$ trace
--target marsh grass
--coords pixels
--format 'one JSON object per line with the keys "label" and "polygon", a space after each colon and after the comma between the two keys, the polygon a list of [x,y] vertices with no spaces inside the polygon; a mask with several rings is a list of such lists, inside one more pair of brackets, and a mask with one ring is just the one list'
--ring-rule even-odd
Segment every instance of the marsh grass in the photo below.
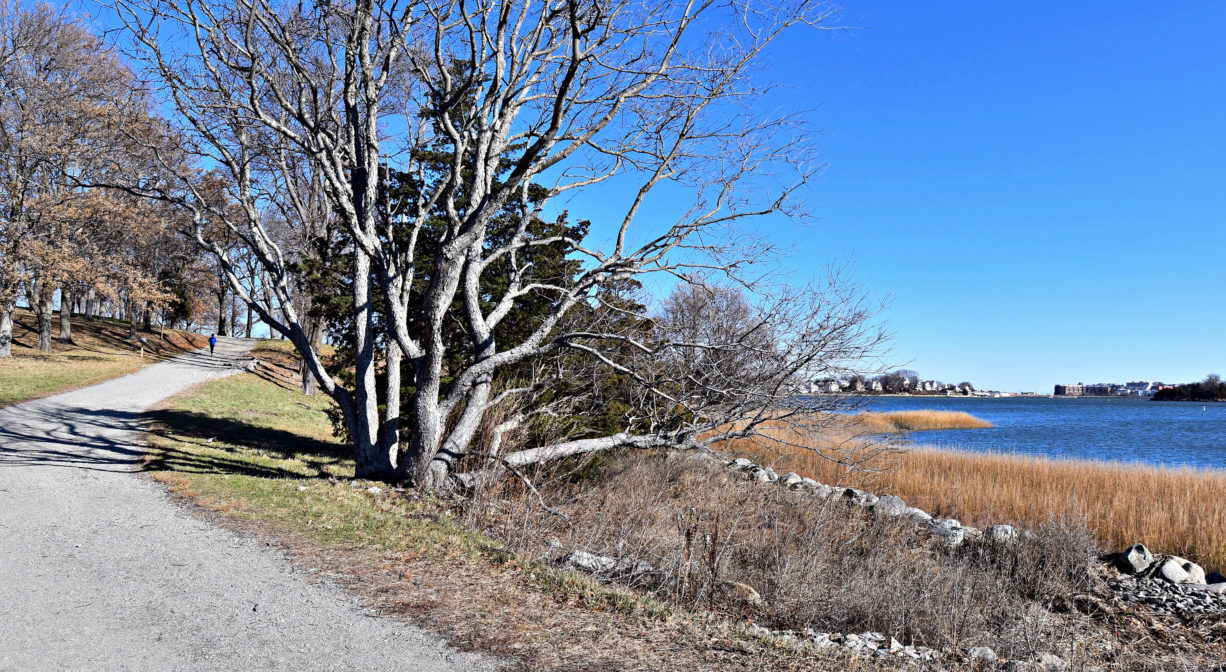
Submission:
{"label": "marsh grass", "polygon": [[857,414],[851,417],[859,430],[868,433],[879,433],[963,429],[991,428],[992,424],[968,413],[960,411],[926,410],[909,410],[911,411],[867,412]]}
{"label": "marsh grass", "polygon": [[[101,318],[90,321],[79,315],[73,318],[73,343],[54,343],[52,353],[42,353],[36,349],[37,337],[35,316],[27,309],[19,309],[14,314],[13,357],[0,360],[0,407],[90,385],[136,371],[149,364],[206,346],[208,337],[188,332],[167,329],[164,340],[154,335],[144,334],[148,340],[144,357],[140,358],[140,346],[127,340],[128,323]],[[58,334],[58,321],[53,333]]]}
{"label": "marsh grass", "polygon": [[[835,432],[832,437],[788,437],[787,444],[764,445],[760,442],[729,442],[728,451],[772,464],[779,471],[790,471],[825,482],[898,495],[913,506],[980,527],[1004,522],[1032,528],[1064,514],[1085,519],[1103,547],[1117,551],[1139,541],[1159,552],[1175,554],[1200,562],[1208,569],[1226,569],[1226,472],[1207,469],[1157,467],[1124,463],[1058,459],[1018,455],[962,451],[925,447],[870,451],[856,445],[857,438]],[[832,451],[841,449],[863,457],[852,465],[827,459]]]}

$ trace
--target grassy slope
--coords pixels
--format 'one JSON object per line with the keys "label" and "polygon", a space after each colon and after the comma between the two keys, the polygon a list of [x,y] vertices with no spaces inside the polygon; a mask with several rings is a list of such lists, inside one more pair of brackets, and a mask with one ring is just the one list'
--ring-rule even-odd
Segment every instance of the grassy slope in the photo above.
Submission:
{"label": "grassy slope", "polygon": [[255,375],[245,374],[206,384],[173,400],[159,411],[148,469],[177,494],[221,515],[226,522],[278,539],[298,561],[350,576],[349,586],[386,611],[405,614],[447,636],[454,644],[515,657],[525,669],[779,670],[868,668],[869,662],[833,662],[813,652],[797,653],[746,635],[734,626],[676,610],[631,592],[602,585],[504,550],[500,543],[459,523],[446,503],[396,491],[367,492],[368,483],[354,484],[344,477],[354,468],[342,445],[331,438],[324,397],[306,398],[298,393],[284,354],[264,349],[256,356],[274,362]]}
{"label": "grassy slope", "polygon": [[[128,323],[102,319],[89,321],[80,316],[73,317],[73,344],[54,343],[52,354],[36,351],[37,337],[36,322],[32,312],[19,308],[15,315],[13,357],[0,360],[0,407],[89,385],[133,372],[153,362],[206,346],[207,336],[172,330],[166,331],[166,340],[159,339],[156,334],[149,335],[144,360],[140,356],[140,347],[127,341]],[[58,315],[53,323],[53,335],[58,335]]]}

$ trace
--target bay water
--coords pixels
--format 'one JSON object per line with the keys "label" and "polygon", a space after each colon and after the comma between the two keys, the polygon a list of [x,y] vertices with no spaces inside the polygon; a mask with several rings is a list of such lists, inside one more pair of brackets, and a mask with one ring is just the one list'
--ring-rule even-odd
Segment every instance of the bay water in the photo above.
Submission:
{"label": "bay water", "polygon": [[883,412],[907,410],[941,410],[964,411],[994,424],[992,428],[912,432],[910,443],[975,451],[989,451],[1066,458],[1135,462],[1158,465],[1204,467],[1226,469],[1226,403],[1157,402],[1144,399],[1111,397],[1061,398],[1033,397],[973,398],[913,396],[909,397],[882,396],[865,398],[864,409]]}

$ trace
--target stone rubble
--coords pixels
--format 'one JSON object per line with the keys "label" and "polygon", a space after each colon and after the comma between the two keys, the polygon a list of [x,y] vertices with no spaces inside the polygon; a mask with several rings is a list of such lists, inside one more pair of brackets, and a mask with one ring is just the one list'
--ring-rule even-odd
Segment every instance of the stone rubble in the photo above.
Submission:
{"label": "stone rubble", "polygon": [[1113,592],[1124,602],[1145,605],[1157,612],[1183,616],[1211,613],[1226,613],[1226,578],[1215,572],[1207,575],[1201,566],[1177,556],[1156,556],[1142,544],[1137,544],[1109,558],[1108,562],[1119,571],[1120,577],[1107,581]]}

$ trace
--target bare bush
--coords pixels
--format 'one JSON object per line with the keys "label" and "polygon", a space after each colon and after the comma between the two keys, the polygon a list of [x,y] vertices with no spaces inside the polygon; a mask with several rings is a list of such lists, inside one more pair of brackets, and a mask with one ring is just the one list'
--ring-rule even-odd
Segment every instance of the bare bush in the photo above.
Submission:
{"label": "bare bush", "polygon": [[1004,656],[1021,658],[1056,649],[1080,615],[1074,612],[1059,613],[1072,596],[1096,590],[1097,579],[1090,572],[1094,548],[1083,521],[1051,521],[1030,538],[1009,545],[971,544],[953,550],[908,520],[872,518],[835,501],[828,502],[785,488],[750,486],[713,461],[695,456],[626,454],[605,471],[579,485],[568,484],[564,473],[536,474],[539,483],[551,483],[550,496],[566,519],[540,511],[533,499],[517,496],[515,484],[473,507],[474,519],[520,548],[540,554],[558,554],[558,544],[622,560],[609,574],[681,605],[736,616],[750,615],[777,628],[844,632],[881,631],[908,643],[943,648],[988,645]]}

